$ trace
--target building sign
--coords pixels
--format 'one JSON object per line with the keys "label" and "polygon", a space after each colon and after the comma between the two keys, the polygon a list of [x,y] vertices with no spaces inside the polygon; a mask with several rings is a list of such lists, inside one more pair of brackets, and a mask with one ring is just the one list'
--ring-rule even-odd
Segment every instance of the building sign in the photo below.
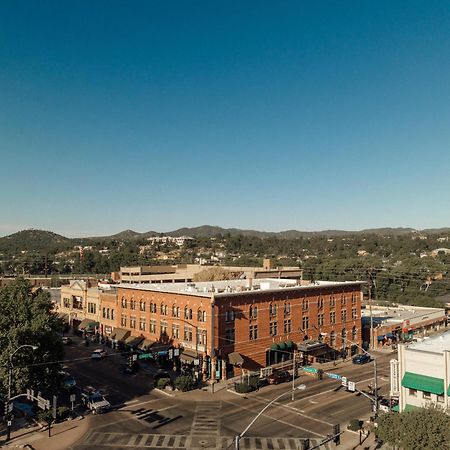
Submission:
{"label": "building sign", "polygon": [[110,334],[112,333],[112,327],[110,326],[105,326],[105,333],[109,335]]}
{"label": "building sign", "polygon": [[400,394],[400,390],[399,369],[399,363],[397,360],[393,359],[391,360],[390,361],[390,396],[394,397],[398,397]]}

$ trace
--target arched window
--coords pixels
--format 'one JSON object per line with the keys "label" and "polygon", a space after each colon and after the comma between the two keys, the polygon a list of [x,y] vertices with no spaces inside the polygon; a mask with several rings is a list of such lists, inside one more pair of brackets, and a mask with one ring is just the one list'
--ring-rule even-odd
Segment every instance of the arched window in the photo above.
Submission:
{"label": "arched window", "polygon": [[258,307],[256,306],[250,306],[249,313],[250,319],[256,319],[258,315]]}
{"label": "arched window", "polygon": [[269,308],[269,314],[271,317],[275,317],[277,314],[277,305],[272,303],[270,303]]}
{"label": "arched window", "polygon": [[127,306],[127,301],[125,297],[122,297],[121,302],[123,308],[126,308]]}
{"label": "arched window", "polygon": [[187,306],[184,309],[184,317],[185,319],[189,319],[189,310]]}
{"label": "arched window", "polygon": [[106,315],[106,309],[104,306],[102,312],[102,317],[105,318],[106,317],[105,313]]}
{"label": "arched window", "polygon": [[180,315],[180,308],[178,307],[176,307],[176,317],[178,317],[179,319]]}
{"label": "arched window", "polygon": [[203,311],[202,316],[202,321],[205,322],[206,322],[206,311]]}
{"label": "arched window", "polygon": [[107,313],[106,318],[109,319],[110,319],[110,310],[111,309],[107,308]]}
{"label": "arched window", "polygon": [[302,309],[304,310],[308,310],[309,304],[309,303],[308,299],[305,298],[302,303]]}
{"label": "arched window", "polygon": [[111,320],[114,320],[115,318],[115,313],[114,309],[111,309]]}
{"label": "arched window", "polygon": [[187,318],[190,320],[192,320],[192,309],[189,309],[188,312],[189,317]]}
{"label": "arched window", "polygon": [[291,304],[289,302],[285,302],[284,305],[284,313],[285,315],[289,315],[291,311]]}
{"label": "arched window", "polygon": [[176,306],[174,303],[172,306],[172,317],[177,317],[176,314]]}
{"label": "arched window", "polygon": [[197,320],[200,322],[202,322],[203,317],[202,310],[200,309],[198,309],[197,314]]}

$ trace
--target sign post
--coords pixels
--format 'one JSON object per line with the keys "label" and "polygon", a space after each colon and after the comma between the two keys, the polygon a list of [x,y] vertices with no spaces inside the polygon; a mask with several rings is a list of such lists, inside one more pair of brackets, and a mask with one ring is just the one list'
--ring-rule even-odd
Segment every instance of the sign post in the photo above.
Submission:
{"label": "sign post", "polygon": [[74,409],[74,404],[76,397],[76,395],[75,394],[71,394],[70,396],[71,408],[72,412]]}

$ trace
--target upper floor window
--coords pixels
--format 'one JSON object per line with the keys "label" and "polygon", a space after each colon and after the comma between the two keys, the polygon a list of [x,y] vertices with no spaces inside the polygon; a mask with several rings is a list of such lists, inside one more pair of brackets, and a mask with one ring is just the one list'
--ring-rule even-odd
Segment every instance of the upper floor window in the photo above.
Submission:
{"label": "upper floor window", "polygon": [[302,302],[302,309],[304,310],[308,310],[309,306],[309,301],[308,299],[304,299]]}
{"label": "upper floor window", "polygon": [[269,308],[269,313],[270,317],[275,317],[277,314],[277,305],[272,303],[270,303]]}
{"label": "upper floor window", "polygon": [[127,301],[125,297],[122,297],[121,302],[122,309],[123,308],[127,308]]}
{"label": "upper floor window", "polygon": [[341,306],[346,306],[347,302],[346,296],[344,295],[342,295],[341,298]]}
{"label": "upper floor window", "polygon": [[352,293],[351,300],[352,304],[356,304],[357,301],[357,297],[355,293]]}
{"label": "upper floor window", "polygon": [[235,312],[231,310],[232,311],[228,310],[225,313],[225,321],[227,322],[231,322],[235,320]]}
{"label": "upper floor window", "polygon": [[291,304],[289,302],[285,302],[287,303],[284,303],[284,315],[290,315],[291,311]]}
{"label": "upper floor window", "polygon": [[167,304],[166,306],[163,302],[160,307],[161,315],[165,315],[164,316],[168,314],[168,309]]}
{"label": "upper floor window", "polygon": [[249,315],[250,319],[256,319],[258,316],[258,307],[256,306],[250,306],[249,311]]}
{"label": "upper floor window", "polygon": [[141,300],[140,303],[140,311],[145,312],[146,308],[146,304],[144,300]]}
{"label": "upper floor window", "polygon": [[330,307],[335,307],[335,298],[334,296],[330,296]]}
{"label": "upper floor window", "polygon": [[318,302],[318,309],[323,309],[324,305],[324,301],[323,297],[319,297]]}
{"label": "upper floor window", "polygon": [[206,322],[206,311],[202,311],[200,308],[197,313],[197,320],[200,322]]}
{"label": "upper floor window", "polygon": [[184,318],[188,320],[192,320],[192,309],[190,309],[187,307],[185,307],[184,312]]}

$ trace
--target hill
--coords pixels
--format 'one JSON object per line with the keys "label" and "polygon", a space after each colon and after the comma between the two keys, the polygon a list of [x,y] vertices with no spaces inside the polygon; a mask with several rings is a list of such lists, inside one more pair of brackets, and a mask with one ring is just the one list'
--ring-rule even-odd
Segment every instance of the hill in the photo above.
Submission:
{"label": "hill", "polygon": [[50,252],[64,250],[72,247],[72,240],[68,238],[49,231],[30,229],[26,230],[20,231],[11,235],[0,238],[0,252],[17,254],[23,251]]}

